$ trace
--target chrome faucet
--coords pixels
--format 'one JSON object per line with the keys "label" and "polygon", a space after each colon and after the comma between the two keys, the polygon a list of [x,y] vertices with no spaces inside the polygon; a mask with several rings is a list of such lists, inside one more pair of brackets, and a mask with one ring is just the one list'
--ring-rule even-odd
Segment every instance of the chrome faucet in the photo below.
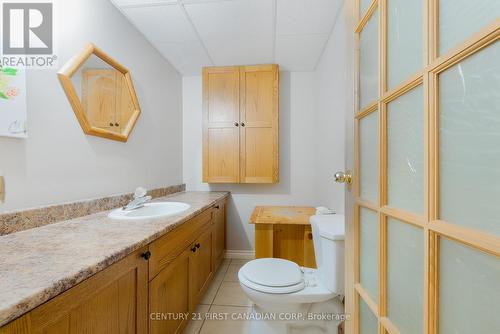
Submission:
{"label": "chrome faucet", "polygon": [[147,195],[147,191],[144,187],[139,187],[135,190],[134,195],[134,199],[125,206],[123,208],[124,211],[130,211],[138,209],[144,207],[144,204],[151,200],[153,198],[150,196],[145,196]]}

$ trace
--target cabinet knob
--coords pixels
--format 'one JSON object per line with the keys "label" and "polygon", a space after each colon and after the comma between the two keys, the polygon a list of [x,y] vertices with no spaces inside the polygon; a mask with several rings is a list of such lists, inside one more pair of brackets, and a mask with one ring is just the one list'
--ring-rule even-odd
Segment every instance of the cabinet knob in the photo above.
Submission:
{"label": "cabinet knob", "polygon": [[200,243],[198,243],[194,246],[198,249],[201,247]]}
{"label": "cabinet knob", "polygon": [[219,205],[215,205],[214,208],[216,209],[220,209],[220,206]]}
{"label": "cabinet knob", "polygon": [[240,125],[238,124],[240,123],[236,122],[233,124],[237,127]]}
{"label": "cabinet knob", "polygon": [[114,125],[113,123],[109,123],[109,124],[112,128]]}
{"label": "cabinet knob", "polygon": [[145,260],[149,260],[151,256],[151,252],[149,251],[144,252],[142,255],[141,253],[141,257],[145,259]]}
{"label": "cabinet knob", "polygon": [[118,127],[119,125],[119,123],[114,123],[116,124],[114,125]]}
{"label": "cabinet knob", "polygon": [[198,247],[194,246],[190,249],[194,254],[196,252],[197,248]]}
{"label": "cabinet knob", "polygon": [[245,127],[245,123],[243,121],[241,124],[242,127]]}

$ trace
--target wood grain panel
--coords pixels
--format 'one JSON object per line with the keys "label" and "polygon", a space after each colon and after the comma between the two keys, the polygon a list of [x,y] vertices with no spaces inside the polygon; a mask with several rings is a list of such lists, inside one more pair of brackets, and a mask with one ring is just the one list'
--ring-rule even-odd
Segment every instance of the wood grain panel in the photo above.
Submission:
{"label": "wood grain panel", "polygon": [[279,183],[279,70],[277,65],[258,65],[256,66],[242,66],[240,72],[240,109],[241,127],[240,131],[241,183]]}
{"label": "wood grain panel", "polygon": [[68,333],[72,334],[83,333],[147,333],[148,291],[148,276],[147,269],[148,263],[139,256],[146,250],[142,249],[86,280],[73,288],[35,309],[30,313],[32,333]]}
{"label": "wood grain panel", "polygon": [[203,182],[212,183],[237,183],[240,181],[239,174],[239,127],[240,117],[239,112],[240,88],[239,67],[211,67],[203,69]]}
{"label": "wood grain panel", "polygon": [[[171,314],[185,314],[190,312],[189,293],[190,286],[189,283],[189,276],[190,250],[187,249],[179,256],[165,269],[161,271],[149,285],[149,291],[150,297],[149,301],[150,313]],[[187,324],[187,319],[178,318],[174,317],[165,319],[157,318],[155,315],[150,321],[150,334],[172,334],[177,332],[181,332],[182,328]]]}

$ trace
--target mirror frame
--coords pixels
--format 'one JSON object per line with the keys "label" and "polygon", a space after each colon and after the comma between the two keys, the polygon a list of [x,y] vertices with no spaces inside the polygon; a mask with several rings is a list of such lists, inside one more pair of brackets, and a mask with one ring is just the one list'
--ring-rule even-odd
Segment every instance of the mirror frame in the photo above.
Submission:
{"label": "mirror frame", "polygon": [[[141,110],[129,70],[114,59],[98,48],[93,43],[88,43],[83,50],[68,61],[58,72],[58,77],[80,125],[85,134],[123,142],[127,142],[128,138],[136,123],[141,113]],[[92,54],[95,55],[112,67],[123,74],[130,94],[131,94],[134,111],[122,133],[113,132],[108,130],[92,126],[86,116],[83,107],[82,103],[72,82],[71,78]]]}

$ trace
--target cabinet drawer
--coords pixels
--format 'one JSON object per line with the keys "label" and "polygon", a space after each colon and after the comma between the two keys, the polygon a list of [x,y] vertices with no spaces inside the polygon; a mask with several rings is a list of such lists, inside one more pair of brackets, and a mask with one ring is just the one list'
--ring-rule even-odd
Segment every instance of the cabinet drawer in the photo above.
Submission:
{"label": "cabinet drawer", "polygon": [[149,277],[151,281],[161,270],[167,266],[193,242],[202,233],[206,226],[212,224],[213,208],[210,208],[171,231],[164,236],[150,244],[151,257],[149,261]]}

